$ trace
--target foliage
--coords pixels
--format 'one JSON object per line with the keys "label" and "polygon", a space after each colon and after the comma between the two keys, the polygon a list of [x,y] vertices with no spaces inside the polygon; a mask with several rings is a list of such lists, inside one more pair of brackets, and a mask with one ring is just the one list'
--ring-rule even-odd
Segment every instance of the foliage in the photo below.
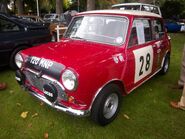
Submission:
{"label": "foliage", "polygon": [[63,3],[64,7],[62,8],[66,9],[70,9],[68,8],[73,4],[68,0],[63,0]]}
{"label": "foliage", "polygon": [[111,5],[118,3],[117,0],[102,0],[104,1],[100,0],[96,0],[96,9],[104,9],[111,8]]}
{"label": "foliage", "polygon": [[185,13],[183,16],[183,14],[185,11],[185,0],[166,0],[162,6],[161,8],[162,12],[164,18],[174,18],[176,19],[181,18],[185,18]]}
{"label": "foliage", "polygon": [[55,6],[56,0],[40,0],[39,3],[41,11],[50,12],[55,12]]}
{"label": "foliage", "polygon": [[[86,7],[87,3],[86,0],[79,0],[79,10],[80,12],[85,11],[86,11]],[[71,0],[72,2],[71,7],[70,5],[69,9],[78,11],[78,0]]]}

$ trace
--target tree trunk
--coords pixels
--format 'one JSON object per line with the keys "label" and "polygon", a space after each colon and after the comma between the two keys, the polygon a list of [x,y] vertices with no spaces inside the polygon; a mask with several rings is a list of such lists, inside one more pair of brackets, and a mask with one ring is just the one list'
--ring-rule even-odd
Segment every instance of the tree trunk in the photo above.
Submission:
{"label": "tree trunk", "polygon": [[91,10],[95,10],[95,0],[87,0],[87,11]]}
{"label": "tree trunk", "polygon": [[61,15],[62,12],[63,14],[63,0],[56,0],[56,13],[60,15]]}
{"label": "tree trunk", "polygon": [[7,13],[8,13],[7,1],[3,0],[5,1],[0,2],[0,12]]}
{"label": "tree trunk", "polygon": [[23,0],[17,0],[17,5],[18,11],[18,15],[22,15],[24,12]]}

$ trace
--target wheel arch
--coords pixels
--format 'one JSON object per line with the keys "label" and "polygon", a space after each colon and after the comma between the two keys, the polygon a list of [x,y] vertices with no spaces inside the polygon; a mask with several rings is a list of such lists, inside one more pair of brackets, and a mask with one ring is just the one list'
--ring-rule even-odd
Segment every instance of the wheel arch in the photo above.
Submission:
{"label": "wheel arch", "polygon": [[33,46],[30,44],[24,43],[20,43],[22,44],[18,44],[12,49],[11,53],[12,53],[17,50],[23,48],[28,48]]}
{"label": "wheel arch", "polygon": [[93,105],[97,97],[102,91],[105,87],[111,84],[113,84],[117,85],[120,89],[122,93],[120,95],[124,96],[125,94],[126,96],[126,91],[124,83],[120,80],[118,79],[115,79],[111,80],[106,83],[99,88],[96,92],[94,96],[90,106],[89,109],[91,111]]}
{"label": "wheel arch", "polygon": [[31,47],[32,47],[32,45],[26,44],[18,44],[20,45],[16,45],[12,50],[10,54],[9,62],[9,66],[13,69],[16,69],[14,63],[12,61],[14,58],[16,53],[21,50]]}
{"label": "wheel arch", "polygon": [[165,55],[162,60],[161,65],[161,69],[163,66],[166,55],[169,55],[170,57],[170,50],[167,50]]}

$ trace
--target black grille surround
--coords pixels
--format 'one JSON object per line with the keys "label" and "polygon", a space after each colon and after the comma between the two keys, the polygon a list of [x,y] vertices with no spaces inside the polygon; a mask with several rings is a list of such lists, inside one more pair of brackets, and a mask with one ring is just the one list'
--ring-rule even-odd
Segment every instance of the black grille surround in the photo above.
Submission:
{"label": "black grille surround", "polygon": [[67,100],[67,96],[64,90],[64,88],[60,83],[60,82],[47,75],[43,74],[45,75],[40,75],[40,72],[36,72],[36,71],[29,69],[27,69],[23,71],[24,74],[26,78],[26,80],[29,84],[30,85],[36,88],[42,92],[44,93],[43,90],[44,85],[51,85],[55,87],[56,89],[57,94],[58,98],[56,99],[58,99],[62,100],[61,99],[66,101]]}

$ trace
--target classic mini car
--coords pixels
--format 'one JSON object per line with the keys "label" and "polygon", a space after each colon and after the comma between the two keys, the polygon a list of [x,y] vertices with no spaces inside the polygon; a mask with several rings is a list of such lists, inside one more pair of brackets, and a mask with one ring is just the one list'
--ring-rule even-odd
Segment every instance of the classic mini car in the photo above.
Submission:
{"label": "classic mini car", "polygon": [[26,48],[31,47],[37,44],[45,43],[51,41],[51,35],[47,27],[43,26],[42,24],[38,24],[26,21],[26,20],[19,19],[19,18],[15,16],[11,16],[3,13],[0,13],[0,67],[3,67],[9,65],[10,67],[15,69],[16,67],[14,60],[15,54],[21,50]]}
{"label": "classic mini car", "polygon": [[168,70],[169,66],[171,49],[170,42],[164,28],[163,20],[160,15],[152,13],[139,11],[138,12],[122,10],[102,10],[98,11],[93,11],[78,13],[73,19],[65,33],[60,43],[50,43],[36,47],[21,51],[16,55],[15,60],[19,68],[16,72],[16,79],[20,85],[27,89],[32,95],[51,106],[52,107],[77,116],[85,116],[89,115],[93,120],[101,125],[106,125],[115,119],[119,111],[122,96],[126,95],[149,79],[158,72],[165,74]]}

